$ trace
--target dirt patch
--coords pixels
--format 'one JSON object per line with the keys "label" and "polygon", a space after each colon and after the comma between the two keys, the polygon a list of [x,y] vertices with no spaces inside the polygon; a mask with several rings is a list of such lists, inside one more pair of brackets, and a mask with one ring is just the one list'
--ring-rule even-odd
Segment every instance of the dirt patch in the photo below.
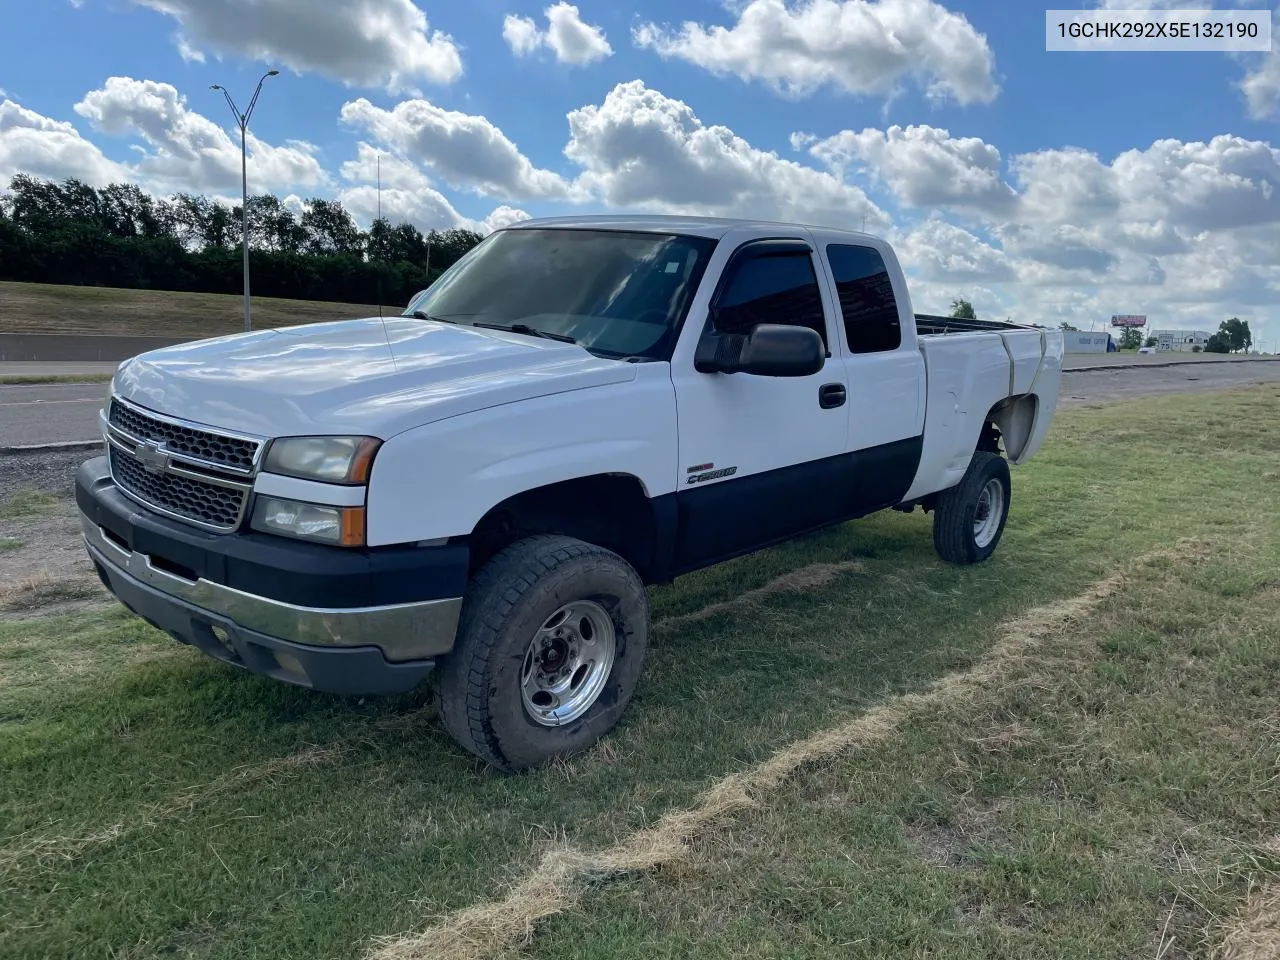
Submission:
{"label": "dirt patch", "polygon": [[1001,813],[1010,805],[1007,800],[995,801],[970,799],[943,822],[914,823],[904,830],[905,835],[919,850],[922,859],[933,866],[961,870],[974,866],[974,851],[980,848],[986,850],[1012,850],[1012,844],[1000,821]]}
{"label": "dirt patch", "polygon": [[7,614],[29,614],[40,609],[55,606],[61,607],[73,602],[97,598],[105,593],[97,579],[83,578],[59,579],[43,571],[33,576],[23,579],[0,584],[0,612]]}
{"label": "dirt patch", "polygon": [[706,620],[719,615],[734,612],[746,607],[751,607],[775,595],[819,589],[828,585],[845,573],[862,570],[864,566],[859,560],[837,563],[822,563],[814,564],[783,574],[760,587],[747,591],[728,601],[714,603],[691,613],[664,618],[653,624],[654,630],[667,630]]}
{"label": "dirt patch", "polygon": [[27,615],[51,606],[90,599],[106,598],[83,544],[78,514],[71,500],[59,499],[37,511],[0,521],[0,537],[7,545],[0,553],[0,615],[7,619]]}

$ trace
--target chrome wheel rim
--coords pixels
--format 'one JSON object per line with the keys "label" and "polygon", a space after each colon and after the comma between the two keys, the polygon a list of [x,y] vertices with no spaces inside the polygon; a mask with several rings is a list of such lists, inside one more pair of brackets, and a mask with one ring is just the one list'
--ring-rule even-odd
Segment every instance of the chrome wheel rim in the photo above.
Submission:
{"label": "chrome wheel rim", "polygon": [[1004,488],[998,479],[993,478],[987,482],[980,493],[975,511],[973,526],[974,539],[978,548],[984,548],[993,542],[999,530],[1004,508]]}
{"label": "chrome wheel rim", "polygon": [[604,688],[613,667],[616,651],[616,634],[612,619],[600,604],[585,599],[562,605],[543,623],[529,644],[521,667],[521,685],[523,705],[527,715],[541,726],[554,727],[564,725],[581,717],[597,700]]}

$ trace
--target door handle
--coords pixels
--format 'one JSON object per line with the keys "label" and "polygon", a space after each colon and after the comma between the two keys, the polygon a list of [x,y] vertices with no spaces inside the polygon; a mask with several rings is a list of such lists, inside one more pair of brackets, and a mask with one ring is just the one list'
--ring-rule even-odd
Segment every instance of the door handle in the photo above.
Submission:
{"label": "door handle", "polygon": [[819,404],[822,409],[830,409],[842,406],[846,402],[847,396],[845,385],[837,383],[822,385],[819,390]]}

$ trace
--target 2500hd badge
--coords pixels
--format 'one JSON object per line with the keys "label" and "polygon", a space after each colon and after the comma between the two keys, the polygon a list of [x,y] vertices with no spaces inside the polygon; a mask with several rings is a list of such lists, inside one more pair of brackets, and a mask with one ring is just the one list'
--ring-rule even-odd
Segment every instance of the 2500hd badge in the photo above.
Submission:
{"label": "2500hd badge", "polygon": [[706,482],[731,476],[737,472],[737,466],[725,468],[708,470],[690,475],[685,482],[688,484],[694,484]]}

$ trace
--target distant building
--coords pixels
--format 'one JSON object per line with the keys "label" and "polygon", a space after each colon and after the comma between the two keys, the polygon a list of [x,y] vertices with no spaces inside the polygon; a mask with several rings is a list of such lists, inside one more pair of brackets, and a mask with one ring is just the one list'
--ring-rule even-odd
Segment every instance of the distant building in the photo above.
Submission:
{"label": "distant building", "polygon": [[1203,352],[1212,334],[1207,331],[1193,330],[1153,330],[1151,334],[1156,340],[1155,348],[1157,352],[1195,352],[1194,349],[1197,345]]}
{"label": "distant building", "polygon": [[1111,334],[1107,332],[1063,331],[1065,353],[1105,353],[1113,350]]}

